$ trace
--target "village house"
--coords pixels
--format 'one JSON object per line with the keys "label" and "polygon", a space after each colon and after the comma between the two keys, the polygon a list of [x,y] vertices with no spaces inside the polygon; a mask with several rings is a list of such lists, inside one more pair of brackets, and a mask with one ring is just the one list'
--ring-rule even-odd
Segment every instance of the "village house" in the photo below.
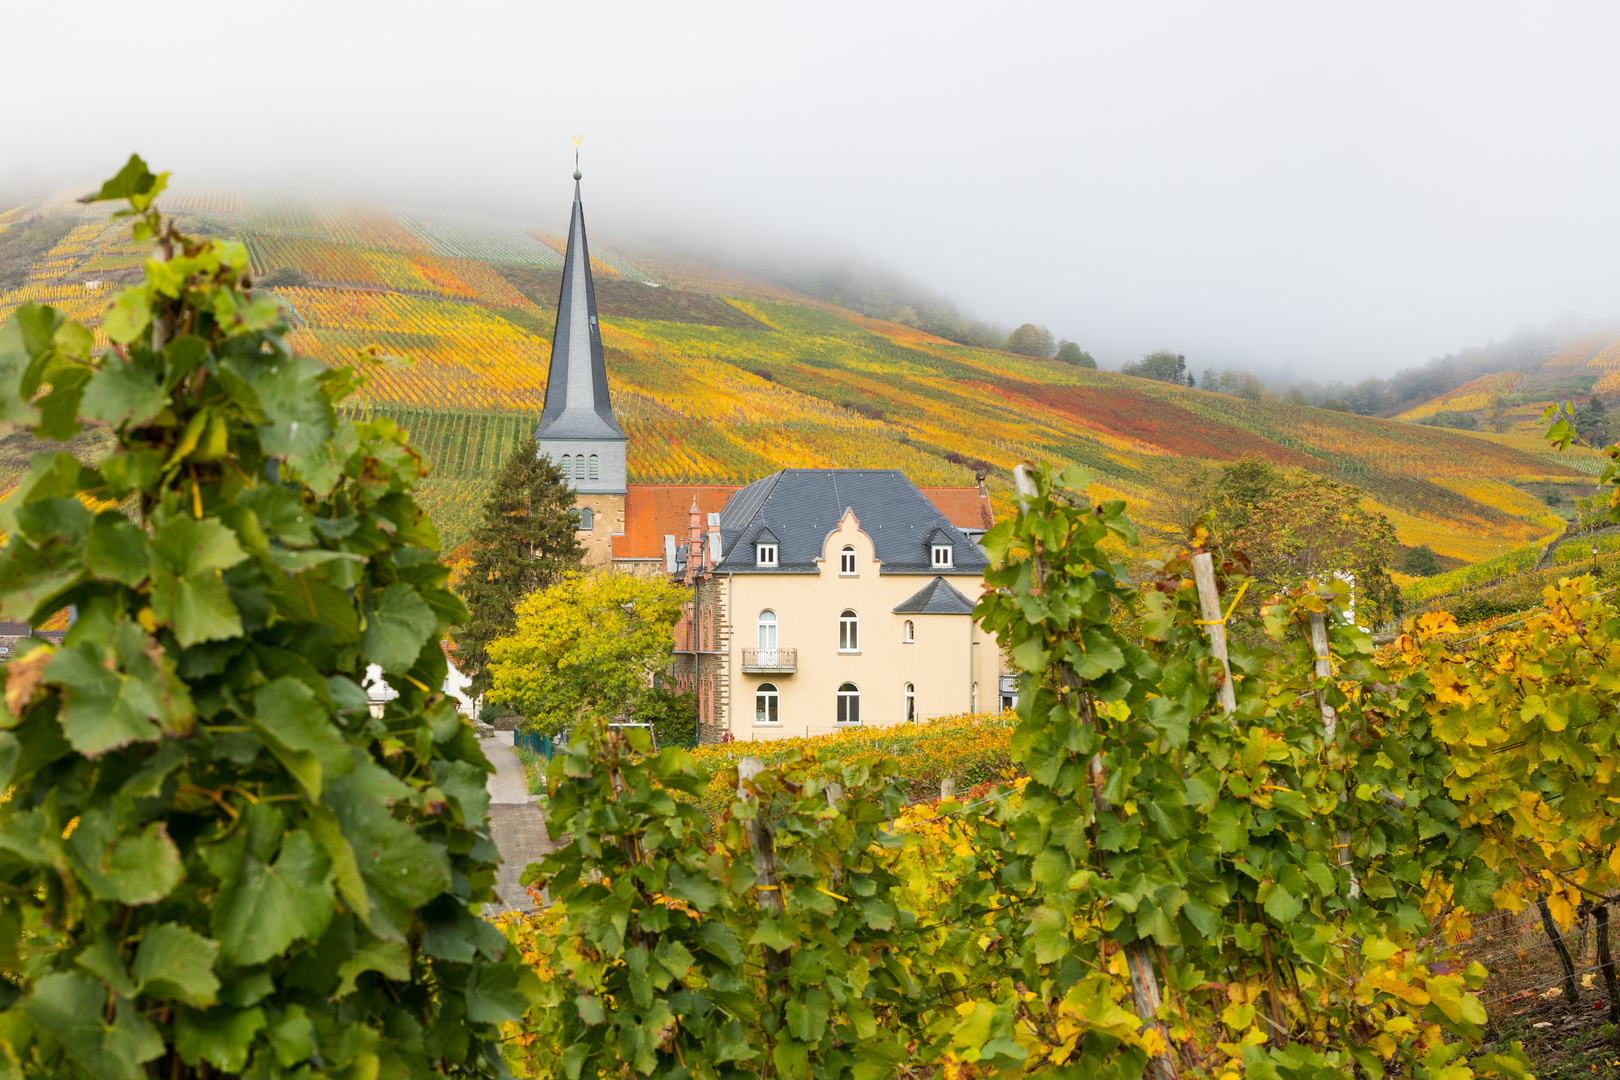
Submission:
{"label": "village house", "polygon": [[1011,702],[998,647],[971,618],[986,560],[977,540],[995,523],[983,473],[974,487],[920,489],[895,470],[787,469],[748,485],[627,483],[628,438],[615,417],[607,381],[577,173],[544,409],[536,433],[540,453],[557,462],[576,493],[578,529],[588,567],[674,576],[694,590],[679,627],[672,678],[696,694],[700,739],[755,739],[827,732],[859,724],[892,724],[952,713],[1001,710]]}

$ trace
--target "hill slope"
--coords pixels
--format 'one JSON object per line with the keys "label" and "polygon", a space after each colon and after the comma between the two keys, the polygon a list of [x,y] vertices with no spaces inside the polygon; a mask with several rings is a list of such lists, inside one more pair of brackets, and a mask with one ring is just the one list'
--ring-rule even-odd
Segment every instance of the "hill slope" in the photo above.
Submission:
{"label": "hill slope", "polygon": [[[657,253],[593,248],[609,376],[619,415],[629,433],[631,481],[746,482],[780,466],[897,466],[924,485],[970,484],[976,467],[988,468],[992,491],[1006,505],[1012,465],[1031,458],[1084,464],[1103,488],[1131,500],[1138,520],[1172,520],[1189,470],[1254,454],[1357,485],[1395,521],[1402,540],[1469,563],[1547,537],[1564,524],[1525,489],[1532,485],[1590,485],[1590,477],[1527,437],[1488,437],[1271,401],[1255,402],[952,343],[908,327],[867,319],[764,282]],[[556,232],[467,214],[245,199],[228,192],[179,192],[167,202],[192,230],[238,235],[289,311],[292,346],[335,365],[372,343],[411,360],[378,376],[366,403],[405,422],[440,467],[426,496],[451,543],[466,535],[494,467],[533,422],[542,404],[560,261]],[[138,275],[145,252],[101,212],[57,199],[0,212],[0,263],[8,231],[55,238],[0,301],[0,319],[29,299],[54,303],[72,317],[94,320],[114,286]]]}

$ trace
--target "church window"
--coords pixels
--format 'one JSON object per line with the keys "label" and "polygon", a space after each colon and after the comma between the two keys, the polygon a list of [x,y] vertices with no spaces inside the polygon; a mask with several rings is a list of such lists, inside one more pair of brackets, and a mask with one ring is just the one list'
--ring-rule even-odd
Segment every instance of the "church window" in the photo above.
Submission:
{"label": "church window", "polygon": [[592,531],[594,527],[594,511],[589,506],[578,510],[578,530],[587,532]]}
{"label": "church window", "polygon": [[588,478],[592,480],[599,480],[599,460],[598,455],[593,454],[589,456],[588,465]]}
{"label": "church window", "polygon": [[577,481],[586,479],[586,470],[587,464],[585,455],[575,455],[574,464],[574,477]]}
{"label": "church window", "polygon": [[564,480],[571,478],[572,472],[572,456],[566,454],[561,456],[560,465],[560,471]]}

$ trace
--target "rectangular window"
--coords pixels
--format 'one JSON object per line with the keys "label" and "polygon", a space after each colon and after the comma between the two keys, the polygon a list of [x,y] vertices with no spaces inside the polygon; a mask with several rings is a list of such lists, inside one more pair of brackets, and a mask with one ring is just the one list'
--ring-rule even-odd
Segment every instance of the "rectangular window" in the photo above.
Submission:
{"label": "rectangular window", "polygon": [[762,567],[774,567],[778,565],[778,545],[774,543],[761,543],[756,546],[756,565]]}
{"label": "rectangular window", "polygon": [[953,550],[951,545],[945,544],[934,544],[932,548],[932,563],[935,568],[948,568],[952,566],[952,558]]}

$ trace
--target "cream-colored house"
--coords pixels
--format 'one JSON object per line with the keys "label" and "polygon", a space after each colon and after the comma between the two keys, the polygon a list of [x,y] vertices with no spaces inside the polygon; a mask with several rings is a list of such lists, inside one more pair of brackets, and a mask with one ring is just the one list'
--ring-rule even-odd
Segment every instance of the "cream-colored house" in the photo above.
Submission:
{"label": "cream-colored house", "polygon": [[791,469],[776,473],[735,493],[706,531],[694,523],[685,550],[693,554],[684,576],[695,594],[679,637],[676,673],[697,695],[700,732],[706,742],[726,735],[743,741],[830,732],[856,725],[890,725],[955,713],[1000,710],[1000,650],[971,617],[986,561],[974,538],[951,522],[899,471]]}

